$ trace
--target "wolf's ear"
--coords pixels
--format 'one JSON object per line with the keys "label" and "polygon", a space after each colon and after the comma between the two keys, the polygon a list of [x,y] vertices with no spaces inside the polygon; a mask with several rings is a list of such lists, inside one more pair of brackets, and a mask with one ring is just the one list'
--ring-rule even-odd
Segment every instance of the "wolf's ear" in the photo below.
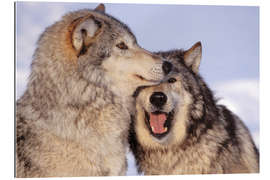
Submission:
{"label": "wolf's ear", "polygon": [[105,13],[105,5],[101,3],[102,4],[100,4],[93,10],[98,11],[104,13]]}
{"label": "wolf's ear", "polygon": [[201,59],[202,53],[202,49],[201,42],[198,42],[191,47],[191,48],[184,52],[184,60],[186,65],[191,68],[194,73],[198,73],[198,71]]}
{"label": "wolf's ear", "polygon": [[71,36],[72,44],[74,48],[77,53],[77,56],[79,56],[85,53],[86,52],[88,47],[95,41],[97,36],[101,33],[102,29],[102,25],[103,25],[101,21],[97,20],[94,16],[90,15],[91,16],[81,17],[73,21],[70,27],[72,35]]}

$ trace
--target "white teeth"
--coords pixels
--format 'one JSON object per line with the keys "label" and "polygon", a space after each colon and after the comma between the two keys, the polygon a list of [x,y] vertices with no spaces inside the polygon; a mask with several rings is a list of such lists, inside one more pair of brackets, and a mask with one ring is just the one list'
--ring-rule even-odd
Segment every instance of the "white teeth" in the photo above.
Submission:
{"label": "white teeth", "polygon": [[164,132],[167,132],[167,129],[169,128],[165,127],[164,130]]}
{"label": "white teeth", "polygon": [[154,132],[155,131],[154,126],[151,126],[152,132]]}

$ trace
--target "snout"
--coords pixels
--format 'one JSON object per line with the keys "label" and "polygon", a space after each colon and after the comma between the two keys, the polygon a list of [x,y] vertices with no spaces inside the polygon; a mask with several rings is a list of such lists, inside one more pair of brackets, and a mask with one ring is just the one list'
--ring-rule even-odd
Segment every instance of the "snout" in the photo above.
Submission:
{"label": "snout", "polygon": [[146,110],[149,108],[144,108],[145,114],[145,122],[149,130],[151,135],[159,140],[165,137],[170,131],[171,127],[171,123],[174,117],[174,110],[165,109],[166,104],[170,101],[169,96],[168,96],[164,93],[160,91],[155,91],[157,92],[153,92],[149,98],[149,100],[152,106],[151,106],[150,110]]}
{"label": "snout", "polygon": [[162,70],[165,75],[169,74],[172,71],[173,67],[172,63],[171,63],[168,61],[166,61],[158,56],[159,55],[153,54],[154,53],[148,51],[144,49],[140,49],[141,51],[142,53],[143,51],[143,55],[148,55],[148,57],[150,57],[152,59],[159,61],[163,61],[162,66]]}
{"label": "snout", "polygon": [[[172,71],[173,71],[173,64],[168,61],[167,61],[162,58],[161,57],[141,48],[140,48],[135,51],[134,49],[134,58],[129,58],[130,61],[133,60],[133,65],[131,68],[134,70],[136,79],[142,80],[143,81],[148,84],[143,84],[146,85],[151,85],[159,83]],[[122,60],[125,62],[127,61]],[[127,63],[131,64],[128,62],[127,62]]]}
{"label": "snout", "polygon": [[172,70],[173,66],[170,62],[166,61],[164,61],[162,65],[162,69],[165,75],[169,74]]}
{"label": "snout", "polygon": [[162,92],[154,92],[150,97],[150,103],[155,106],[155,107],[160,108],[167,102],[167,98],[166,94],[165,94]]}

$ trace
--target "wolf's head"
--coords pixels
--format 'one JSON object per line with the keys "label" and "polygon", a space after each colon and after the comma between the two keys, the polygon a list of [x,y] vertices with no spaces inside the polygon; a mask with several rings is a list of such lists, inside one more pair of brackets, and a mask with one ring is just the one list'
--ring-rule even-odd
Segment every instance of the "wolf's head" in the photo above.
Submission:
{"label": "wolf's head", "polygon": [[[43,69],[50,68],[46,76],[50,76],[57,73],[56,77],[48,77],[51,79],[58,79],[54,84],[59,85],[59,80],[63,75],[67,75],[69,80],[66,86],[71,94],[73,90],[82,94],[85,88],[80,88],[79,82],[82,80],[89,84],[95,84],[99,86],[103,86],[117,94],[123,97],[131,96],[138,86],[146,86],[159,83],[172,69],[172,64],[166,61],[162,58],[142,48],[138,45],[135,37],[127,26],[109,15],[105,14],[105,9],[103,5],[99,5],[95,10],[91,10],[85,9],[69,13],[62,17],[62,19],[46,29],[42,35],[38,43],[38,47],[35,54],[36,59],[46,59],[46,62],[36,61],[32,64],[35,66],[39,63]],[[75,77],[74,81],[71,79]]]}
{"label": "wolf's head", "polygon": [[175,66],[178,72],[173,73],[164,80],[161,84],[145,88],[141,90],[136,98],[136,116],[134,122],[134,126],[138,141],[144,146],[151,147],[164,147],[180,143],[185,138],[189,119],[190,116],[199,117],[202,115],[202,96],[200,96],[200,89],[195,77],[197,75],[201,57],[201,46],[200,41],[187,51],[180,50],[156,53],[169,59]]}

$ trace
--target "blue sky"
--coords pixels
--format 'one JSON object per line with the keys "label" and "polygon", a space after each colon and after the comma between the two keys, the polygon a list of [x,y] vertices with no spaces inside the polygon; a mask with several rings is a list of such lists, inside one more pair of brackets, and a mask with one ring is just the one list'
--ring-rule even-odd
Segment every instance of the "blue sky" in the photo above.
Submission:
{"label": "blue sky", "polygon": [[[203,54],[200,68],[200,72],[217,97],[221,98],[220,103],[227,105],[233,111],[241,117],[251,131],[257,145],[259,144],[259,7],[232,6],[166,5],[118,4],[105,4],[107,13],[112,15],[128,25],[136,36],[139,44],[144,48],[151,51],[155,51],[182,48],[186,49],[190,47],[198,41],[202,42],[203,50]],[[73,3],[17,2],[16,9],[16,30],[17,46],[16,69],[16,98],[19,98],[25,89],[30,70],[31,63],[36,41],[45,28],[61,18],[66,12],[83,8],[94,8],[98,5],[94,3]],[[131,169],[128,173],[133,174],[135,169]],[[133,159],[129,157],[129,163]]]}

